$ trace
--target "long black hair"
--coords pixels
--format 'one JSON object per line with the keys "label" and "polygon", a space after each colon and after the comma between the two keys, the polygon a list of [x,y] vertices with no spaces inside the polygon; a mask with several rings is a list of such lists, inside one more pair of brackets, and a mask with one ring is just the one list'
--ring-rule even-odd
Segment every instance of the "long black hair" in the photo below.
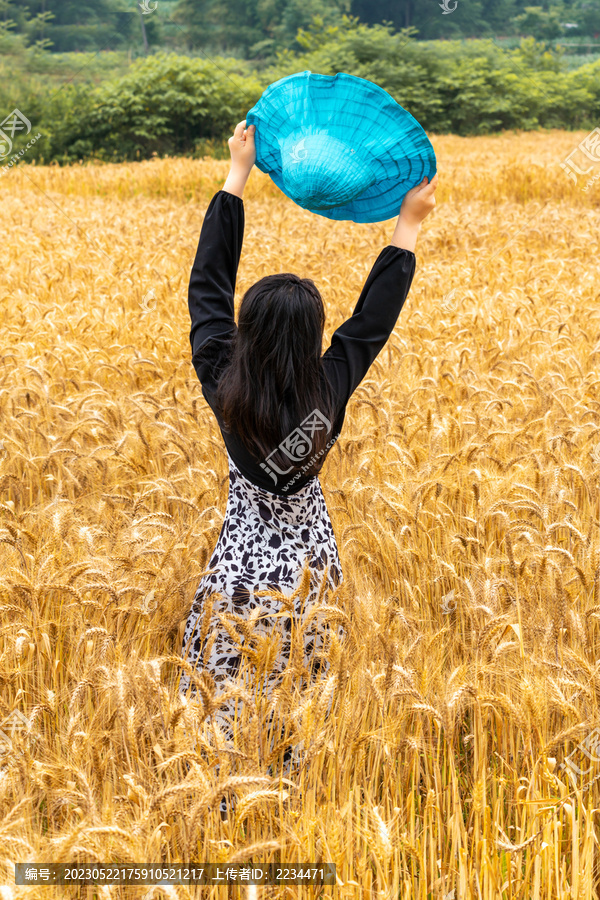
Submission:
{"label": "long black hair", "polygon": [[[321,374],[322,341],[325,322],[325,313],[321,294],[312,280],[289,273],[266,275],[249,288],[244,295],[240,307],[237,331],[232,342],[230,358],[219,379],[216,399],[226,431],[234,431],[250,454],[260,463],[273,463],[289,476],[298,472],[316,455],[320,455],[304,474],[313,474],[319,470],[327,443],[332,436],[336,410],[331,385]],[[291,440],[285,444],[290,447],[299,439],[294,457],[302,454],[302,443],[309,452],[296,462],[281,450],[280,443],[291,435]],[[302,434],[292,434],[299,425],[313,440],[302,441]]]}

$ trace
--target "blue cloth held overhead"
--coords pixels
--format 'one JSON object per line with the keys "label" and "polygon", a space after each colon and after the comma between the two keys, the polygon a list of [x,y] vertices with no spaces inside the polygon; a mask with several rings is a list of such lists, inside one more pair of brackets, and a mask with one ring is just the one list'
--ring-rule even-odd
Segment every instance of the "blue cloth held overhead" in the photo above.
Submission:
{"label": "blue cloth held overhead", "polygon": [[430,181],[436,173],[436,157],[432,146],[422,126],[382,88],[368,80],[345,73],[330,76],[314,73],[307,70],[281,79],[268,86],[255,106],[246,115],[246,127],[255,124],[256,165],[291,199],[303,208],[330,219],[360,222],[379,222],[398,216],[405,193],[428,177]]}

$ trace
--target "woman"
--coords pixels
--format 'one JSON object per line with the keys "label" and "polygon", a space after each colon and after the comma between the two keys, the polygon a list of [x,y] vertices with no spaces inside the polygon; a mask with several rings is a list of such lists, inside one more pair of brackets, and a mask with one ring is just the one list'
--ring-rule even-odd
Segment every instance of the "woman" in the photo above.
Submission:
{"label": "woman", "polygon": [[[409,290],[415,270],[415,248],[421,222],[434,207],[437,174],[429,185],[426,179],[405,196],[391,242],[377,257],[351,317],[335,331],[329,348],[321,355],[325,317],[321,295],[313,282],[288,273],[263,277],[244,293],[237,327],[234,320],[234,290],[244,231],[243,191],[256,157],[253,126],[247,129],[243,120],[229,140],[232,167],[222,189],[214,195],[206,211],[189,285],[192,360],[206,399],[216,417],[229,455],[229,495],[223,526],[210,561],[210,572],[201,578],[184,633],[182,655],[195,668],[205,668],[218,684],[236,676],[240,662],[240,645],[220,623],[218,612],[246,617],[258,606],[274,614],[282,608],[276,597],[254,597],[256,590],[276,590],[289,596],[298,586],[307,565],[310,592],[296,601],[297,616],[302,622],[324,590],[337,586],[343,579],[337,545],[318,477],[326,455],[341,432],[347,402],[391,334]],[[318,669],[322,640],[312,621],[304,636],[304,665]],[[277,664],[267,688],[268,692],[287,664],[290,648],[288,617]],[[215,592],[212,620],[203,624],[204,603]],[[256,631],[272,630],[280,619],[260,618]],[[190,676],[183,672],[179,691],[190,688]],[[227,719],[218,714],[230,739],[233,733]],[[220,708],[232,715],[232,701]]]}

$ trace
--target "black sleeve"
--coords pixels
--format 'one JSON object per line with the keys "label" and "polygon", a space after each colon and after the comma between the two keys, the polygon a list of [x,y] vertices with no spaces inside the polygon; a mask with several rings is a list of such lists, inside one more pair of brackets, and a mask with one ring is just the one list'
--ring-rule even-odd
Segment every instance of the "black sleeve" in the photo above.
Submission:
{"label": "black sleeve", "polygon": [[366,281],[352,315],[334,333],[329,347],[322,356],[323,368],[343,408],[360,383],[392,332],[409,291],[415,271],[416,258],[413,252],[390,245],[383,249],[376,260]]}
{"label": "black sleeve", "polygon": [[[219,354],[226,351],[237,327],[234,318],[234,295],[237,272],[242,247],[244,228],[244,208],[242,199],[226,191],[219,190],[212,198],[205,214],[189,283],[188,302],[191,321],[190,341],[192,352],[192,361],[202,386],[212,378]],[[207,342],[210,342],[210,353],[205,352]]]}

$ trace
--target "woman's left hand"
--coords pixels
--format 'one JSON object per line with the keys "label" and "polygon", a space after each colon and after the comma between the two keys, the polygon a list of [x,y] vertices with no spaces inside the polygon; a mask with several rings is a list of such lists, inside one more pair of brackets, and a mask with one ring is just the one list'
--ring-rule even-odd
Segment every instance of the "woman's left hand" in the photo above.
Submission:
{"label": "woman's left hand", "polygon": [[251,125],[248,129],[245,128],[246,120],[244,120],[236,126],[233,136],[229,138],[228,143],[232,161],[232,167],[248,175],[254,165],[256,157],[256,153],[254,137],[255,126]]}

